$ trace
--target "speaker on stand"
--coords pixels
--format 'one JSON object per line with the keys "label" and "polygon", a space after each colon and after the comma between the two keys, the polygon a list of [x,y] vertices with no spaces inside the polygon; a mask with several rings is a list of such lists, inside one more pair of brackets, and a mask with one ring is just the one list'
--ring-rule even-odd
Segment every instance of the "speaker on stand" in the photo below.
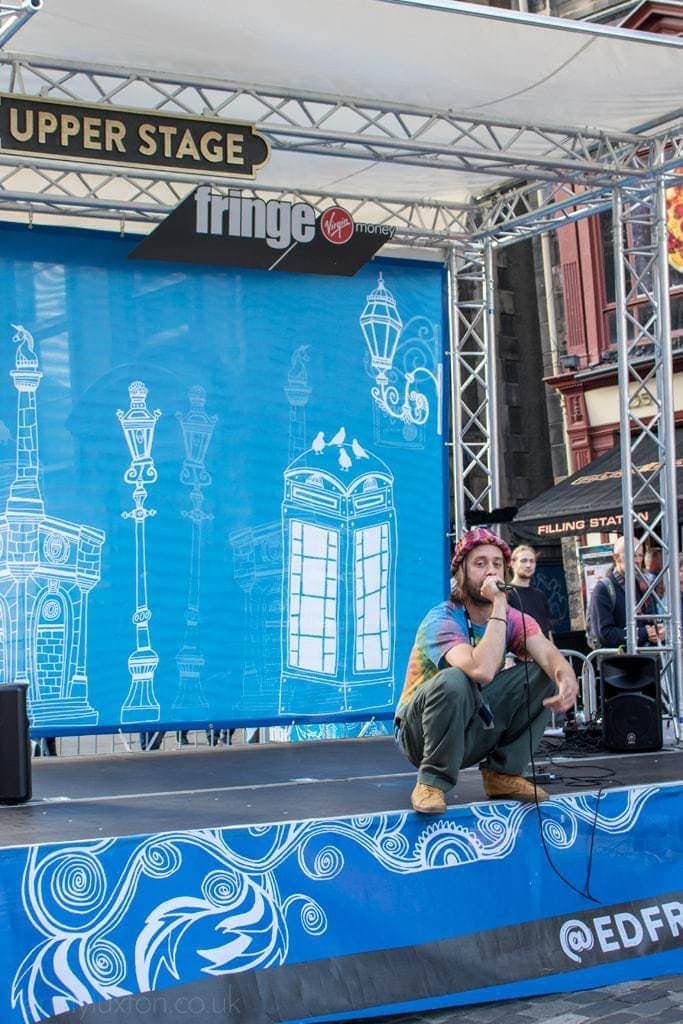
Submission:
{"label": "speaker on stand", "polygon": [[639,752],[660,750],[663,744],[662,711],[659,659],[656,655],[606,655],[600,659],[600,687],[603,722],[603,739],[606,749],[617,752]]}
{"label": "speaker on stand", "polygon": [[9,804],[18,804],[28,801],[32,794],[31,769],[31,750],[29,738],[29,725],[27,713],[27,684],[0,684],[0,803]]}

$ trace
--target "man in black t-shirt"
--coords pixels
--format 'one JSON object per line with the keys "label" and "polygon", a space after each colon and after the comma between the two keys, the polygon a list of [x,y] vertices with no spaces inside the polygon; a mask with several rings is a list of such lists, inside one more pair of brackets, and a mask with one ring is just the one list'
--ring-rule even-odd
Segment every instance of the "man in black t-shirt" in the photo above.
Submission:
{"label": "man in black t-shirt", "polygon": [[545,594],[537,588],[530,585],[536,569],[536,552],[529,545],[519,545],[513,550],[511,558],[511,566],[513,573],[512,586],[515,594],[510,596],[510,604],[536,620],[545,636],[551,639],[551,616]]}

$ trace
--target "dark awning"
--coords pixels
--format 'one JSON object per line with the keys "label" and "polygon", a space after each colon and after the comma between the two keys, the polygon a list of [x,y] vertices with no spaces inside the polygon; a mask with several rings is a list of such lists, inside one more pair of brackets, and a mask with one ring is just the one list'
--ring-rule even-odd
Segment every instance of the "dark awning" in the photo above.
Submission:
{"label": "dark awning", "polygon": [[[517,526],[523,527],[523,532],[540,540],[592,532],[621,532],[622,520],[622,499],[621,495],[622,475],[620,447],[617,445],[566,479],[523,506],[512,522],[513,529]],[[644,438],[632,460],[640,471],[655,470],[657,466],[655,444],[648,438]],[[680,502],[683,495],[683,427],[676,430],[677,468],[677,490]],[[650,491],[636,500],[636,507],[643,513],[656,509],[658,504]]]}

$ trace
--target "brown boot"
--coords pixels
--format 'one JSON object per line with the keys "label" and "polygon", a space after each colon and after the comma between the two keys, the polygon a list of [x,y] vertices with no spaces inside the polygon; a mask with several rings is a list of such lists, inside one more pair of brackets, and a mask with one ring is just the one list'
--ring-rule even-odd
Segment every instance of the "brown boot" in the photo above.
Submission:
{"label": "brown boot", "polygon": [[413,809],[417,812],[425,814],[439,814],[446,811],[446,802],[444,792],[438,788],[424,784],[418,782],[415,787],[411,795],[411,802]]}
{"label": "brown boot", "polygon": [[486,768],[481,768],[484,791],[488,797],[493,798],[517,800],[524,802],[542,802],[549,799],[549,794],[539,786],[534,787],[533,783],[518,775],[514,775],[499,773]]}

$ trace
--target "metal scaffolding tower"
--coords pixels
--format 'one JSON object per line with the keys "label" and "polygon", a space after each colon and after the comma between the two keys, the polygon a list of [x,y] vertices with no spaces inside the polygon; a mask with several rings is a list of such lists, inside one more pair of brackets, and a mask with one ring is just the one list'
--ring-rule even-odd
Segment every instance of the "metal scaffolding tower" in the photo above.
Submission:
{"label": "metal scaffolding tower", "polygon": [[[664,689],[672,717],[683,717],[683,690],[681,686],[681,610],[678,561],[679,557],[672,358],[666,218],[665,183],[661,176],[646,187],[620,187],[614,191],[613,211],[622,468],[623,533],[625,540],[627,647],[629,654],[646,645],[645,632],[653,636],[659,622],[665,625],[663,668]],[[650,581],[635,558],[637,538],[652,540],[662,551],[662,567]],[[656,458],[643,462],[643,443],[654,442]],[[637,306],[628,305],[635,298],[641,300]]]}

